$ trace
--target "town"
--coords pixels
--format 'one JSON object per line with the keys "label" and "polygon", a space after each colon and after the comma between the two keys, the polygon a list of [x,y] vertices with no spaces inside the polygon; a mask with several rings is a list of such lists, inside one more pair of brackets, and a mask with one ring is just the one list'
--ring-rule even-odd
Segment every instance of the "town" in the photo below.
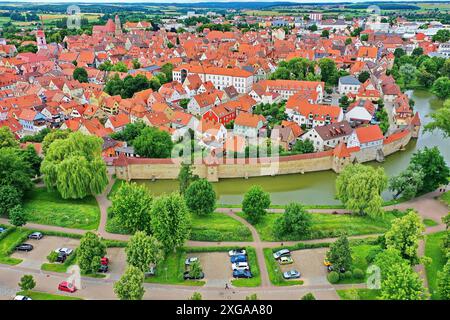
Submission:
{"label": "town", "polygon": [[[450,3],[409,3],[308,4],[228,3],[215,8],[203,3],[143,6],[98,4],[0,4],[0,299],[14,300],[145,299],[186,300],[218,299],[245,300],[446,300],[450,299],[449,165],[450,107]],[[369,283],[378,270],[379,284]]]}

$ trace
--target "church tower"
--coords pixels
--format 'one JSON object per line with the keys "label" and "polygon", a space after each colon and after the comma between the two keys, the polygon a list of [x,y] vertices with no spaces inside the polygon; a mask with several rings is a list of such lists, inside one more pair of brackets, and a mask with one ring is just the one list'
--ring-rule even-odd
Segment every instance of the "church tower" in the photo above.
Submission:
{"label": "church tower", "polygon": [[36,35],[36,41],[38,49],[38,50],[43,49],[47,49],[47,45],[46,41],[45,34],[43,26],[43,21],[41,21],[41,27],[37,30]]}
{"label": "church tower", "polygon": [[115,18],[115,35],[117,35],[115,36],[122,35],[122,29],[120,19],[118,15],[116,15]]}

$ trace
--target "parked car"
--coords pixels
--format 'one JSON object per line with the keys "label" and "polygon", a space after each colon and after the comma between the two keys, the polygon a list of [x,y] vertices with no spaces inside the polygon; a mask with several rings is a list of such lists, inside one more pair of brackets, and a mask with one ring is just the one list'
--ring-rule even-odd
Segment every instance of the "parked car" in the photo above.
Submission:
{"label": "parked car", "polygon": [[301,277],[301,273],[299,271],[292,269],[294,270],[290,270],[283,273],[283,278],[286,279],[292,279],[299,278]]}
{"label": "parked car", "polygon": [[185,265],[188,266],[192,264],[194,262],[198,261],[198,257],[190,257],[185,260]]}
{"label": "parked car", "polygon": [[54,251],[58,253],[61,252],[66,253],[64,254],[68,255],[72,254],[73,250],[69,248],[58,248]]}
{"label": "parked car", "polygon": [[102,257],[101,260],[101,265],[107,265],[105,266],[109,265],[109,259],[106,257]]}
{"label": "parked car", "polygon": [[32,300],[30,297],[21,295],[17,295],[13,300]]}
{"label": "parked car", "polygon": [[231,256],[230,261],[232,263],[243,262],[247,262],[247,256],[243,255],[238,255],[234,256]]}
{"label": "parked car", "polygon": [[236,262],[238,263],[233,263],[232,266],[232,270],[249,270],[249,266],[247,262]]}
{"label": "parked car", "polygon": [[72,293],[73,293],[77,290],[75,286],[73,284],[66,281],[62,281],[58,286],[58,290],[67,292]]}
{"label": "parked car", "polygon": [[252,278],[252,273],[248,270],[234,270],[233,273],[233,277],[236,278]]}
{"label": "parked car", "polygon": [[63,252],[59,252],[57,258],[56,257],[56,262],[64,263],[67,258],[67,255]]}
{"label": "parked car", "polygon": [[231,256],[242,255],[246,255],[246,250],[244,249],[233,249],[235,250],[230,250],[228,253],[231,258]]}
{"label": "parked car", "polygon": [[195,277],[191,276],[191,275],[189,271],[185,271],[187,272],[184,272],[183,277],[186,280],[196,280],[203,279],[204,277],[204,273],[202,272],[197,276],[199,277]]}
{"label": "parked car", "polygon": [[279,260],[279,263],[282,265],[290,264],[294,262],[291,256],[281,256]]}
{"label": "parked car", "polygon": [[288,256],[290,255],[290,251],[287,249],[282,249],[278,251],[273,254],[273,257],[276,259],[278,259],[283,256]]}
{"label": "parked car", "polygon": [[43,234],[40,232],[34,232],[28,236],[28,239],[32,239],[39,240],[43,238]]}
{"label": "parked car", "polygon": [[108,271],[109,268],[108,265],[102,265],[104,264],[100,265],[99,270],[98,268],[98,272],[103,273],[109,272]]}
{"label": "parked car", "polygon": [[327,267],[332,265],[332,264],[328,259],[324,259],[323,264]]}
{"label": "parked car", "polygon": [[154,266],[150,266],[152,267],[149,267],[148,271],[144,273],[144,275],[146,278],[149,277],[154,276],[156,273],[156,267]]}
{"label": "parked car", "polygon": [[[331,265],[327,267],[327,271],[329,272],[334,271],[334,267],[335,266]],[[340,273],[345,273],[346,269],[343,267],[340,268]]]}
{"label": "parked car", "polygon": [[0,233],[2,233],[6,231],[6,228],[0,227]]}
{"label": "parked car", "polygon": [[25,251],[27,252],[33,250],[34,247],[30,244],[24,243],[16,247],[16,250],[19,251]]}

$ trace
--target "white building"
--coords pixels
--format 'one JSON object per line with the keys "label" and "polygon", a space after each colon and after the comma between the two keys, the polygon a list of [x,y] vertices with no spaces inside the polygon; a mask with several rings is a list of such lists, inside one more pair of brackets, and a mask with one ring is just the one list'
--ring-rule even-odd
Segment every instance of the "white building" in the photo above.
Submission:
{"label": "white building", "polygon": [[339,78],[338,88],[338,92],[343,95],[350,93],[356,94],[360,88],[361,84],[358,79],[355,76],[350,75]]}

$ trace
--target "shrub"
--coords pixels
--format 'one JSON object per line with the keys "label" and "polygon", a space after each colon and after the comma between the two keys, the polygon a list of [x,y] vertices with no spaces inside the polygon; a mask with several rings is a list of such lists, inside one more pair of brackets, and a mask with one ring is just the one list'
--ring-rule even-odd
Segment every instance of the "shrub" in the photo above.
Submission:
{"label": "shrub", "polygon": [[339,282],[339,278],[340,278],[338,273],[334,271],[330,272],[327,276],[328,281],[333,284],[337,284],[335,283]]}
{"label": "shrub", "polygon": [[364,277],[364,273],[361,269],[357,268],[355,269],[354,269],[353,273],[353,277],[356,279],[363,279]]}
{"label": "shrub", "polygon": [[345,279],[351,279],[353,275],[352,271],[349,270],[345,272],[344,275]]}
{"label": "shrub", "polygon": [[51,263],[52,263],[56,262],[57,256],[58,258],[58,253],[57,253],[54,251],[53,251],[47,256],[47,260]]}
{"label": "shrub", "polygon": [[372,248],[368,253],[366,257],[366,260],[369,265],[373,263],[377,255],[383,251],[380,247],[375,247],[377,248]]}

